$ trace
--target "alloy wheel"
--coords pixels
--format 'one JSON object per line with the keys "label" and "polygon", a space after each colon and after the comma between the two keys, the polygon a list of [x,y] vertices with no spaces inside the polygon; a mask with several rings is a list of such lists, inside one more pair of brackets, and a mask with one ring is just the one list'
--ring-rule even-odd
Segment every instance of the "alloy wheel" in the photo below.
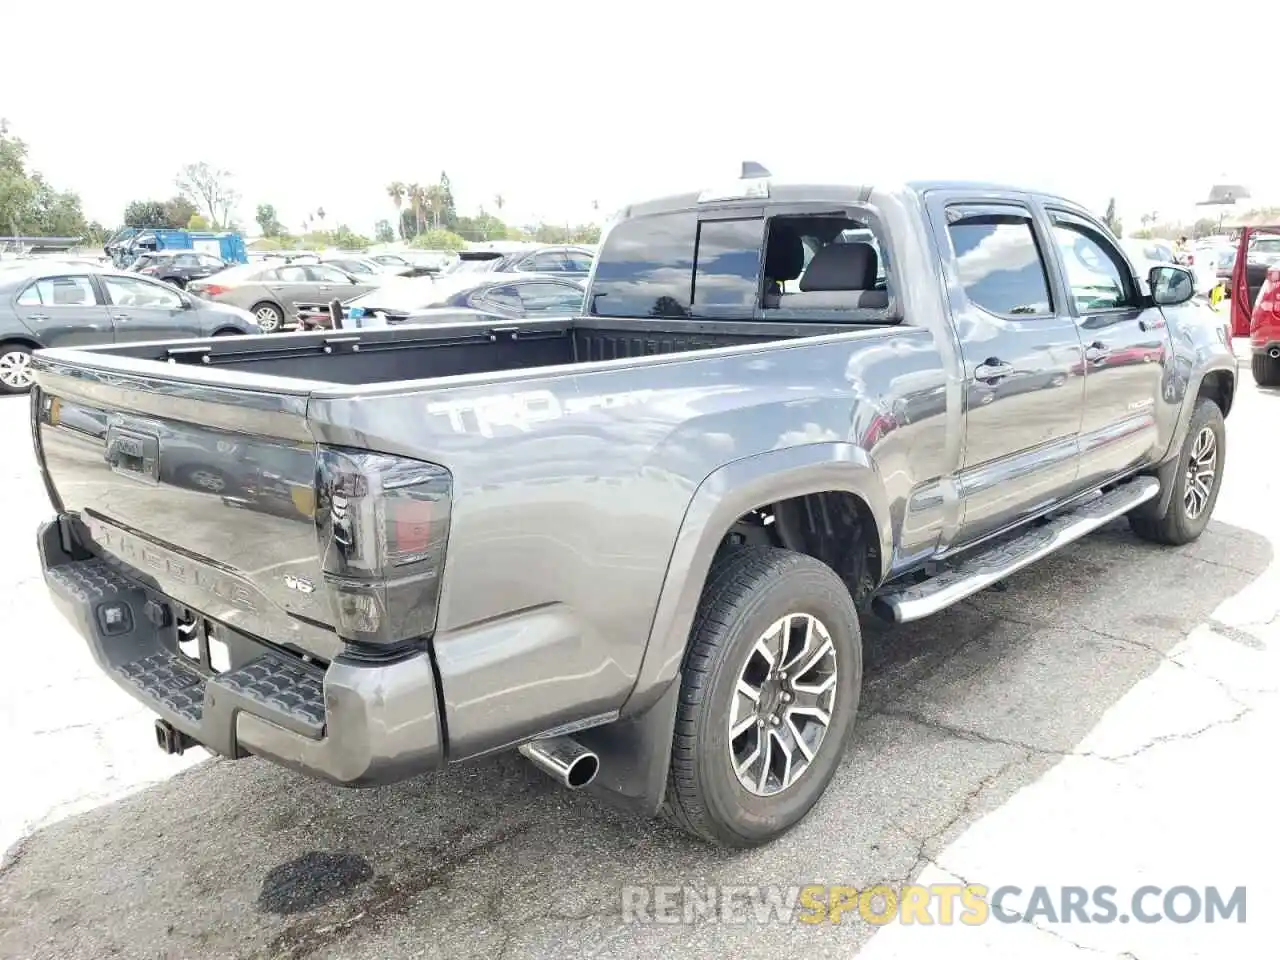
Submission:
{"label": "alloy wheel", "polygon": [[729,750],[731,763],[741,785],[755,796],[772,796],[790,788],[809,768],[823,742],[833,714],[836,693],[837,665],[836,651],[826,626],[813,615],[798,613],[780,618],[758,639],[749,653],[738,678],[729,719]]}
{"label": "alloy wheel", "polygon": [[1193,444],[1186,471],[1186,480],[1184,494],[1184,509],[1189,520],[1195,520],[1200,517],[1208,505],[1216,478],[1216,472],[1218,448],[1216,434],[1210,427],[1206,426],[1199,431]]}

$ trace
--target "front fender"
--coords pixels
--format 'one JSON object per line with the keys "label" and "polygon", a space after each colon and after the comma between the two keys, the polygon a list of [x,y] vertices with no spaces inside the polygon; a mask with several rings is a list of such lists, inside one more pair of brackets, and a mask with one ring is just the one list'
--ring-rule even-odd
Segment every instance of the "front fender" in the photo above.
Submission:
{"label": "front fender", "polygon": [[[1187,371],[1172,384],[1166,384],[1182,391],[1176,419],[1169,446],[1154,473],[1160,479],[1161,495],[1139,507],[1136,514],[1158,518],[1166,513],[1172,496],[1175,474],[1181,463],[1180,454],[1195,408],[1206,386],[1206,378],[1224,373],[1230,380],[1229,395],[1233,397],[1238,386],[1239,366],[1228,331],[1212,323],[1203,322],[1204,313],[1197,317],[1166,309],[1165,316],[1170,322],[1173,345],[1175,370],[1180,369]],[[1223,409],[1224,417],[1229,409]]]}
{"label": "front fender", "polygon": [[866,503],[875,522],[882,558],[892,557],[892,534],[887,498],[879,475],[866,450],[846,442],[827,442],[776,449],[729,463],[710,473],[696,488],[676,537],[635,686],[620,711],[624,718],[650,709],[678,676],[706,578],[720,543],[739,517],[756,508],[789,498],[827,491],[851,492]]}

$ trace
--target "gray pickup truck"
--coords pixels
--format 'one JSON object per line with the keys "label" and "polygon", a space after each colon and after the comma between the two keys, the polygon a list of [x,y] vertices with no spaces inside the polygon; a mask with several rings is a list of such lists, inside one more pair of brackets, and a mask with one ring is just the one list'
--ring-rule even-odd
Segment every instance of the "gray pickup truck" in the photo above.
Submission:
{"label": "gray pickup truck", "polygon": [[1141,277],[1099,219],[1055,196],[983,184],[921,183],[898,187],[786,185],[753,166],[722,187],[629,206],[608,226],[591,273],[584,317],[45,350],[34,355],[33,440],[55,516],[38,534],[47,587],[105,671],[157,714],[158,743],[174,753],[194,744],[228,757],[258,756],[346,785],[377,785],[512,748],[557,778],[731,847],[766,843],[802,819],[830,783],[855,724],[862,674],[860,618],[910,621],[938,612],[1122,515],[1142,539],[1183,545],[1205,530],[1219,490],[1238,367],[1223,320],[1194,300],[1191,274],[1169,265]]}

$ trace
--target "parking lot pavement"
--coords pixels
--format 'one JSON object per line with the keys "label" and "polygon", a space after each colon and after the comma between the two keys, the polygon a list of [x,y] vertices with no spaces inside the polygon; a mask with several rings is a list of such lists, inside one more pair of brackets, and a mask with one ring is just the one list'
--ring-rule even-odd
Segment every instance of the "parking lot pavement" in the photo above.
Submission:
{"label": "parking lot pavement", "polygon": [[[200,762],[117,800],[111,791],[159,779],[175,767],[150,742],[149,725],[127,699],[109,696],[85,654],[47,606],[27,542],[45,503],[29,462],[4,467],[5,494],[23,516],[6,599],[11,621],[21,622],[20,655],[1,678],[8,746],[19,740],[18,771],[7,770],[3,822],[39,825],[50,801],[101,804],[45,825],[15,847],[0,872],[0,956],[18,958],[183,957],[391,958],[592,957],[890,957],[1271,957],[1276,930],[1264,909],[1279,890],[1270,876],[1274,792],[1260,780],[1274,768],[1280,575],[1272,561],[1280,520],[1264,510],[1277,492],[1269,470],[1279,396],[1259,393],[1246,372],[1229,426],[1228,471],[1213,525],[1198,543],[1174,551],[1139,543],[1120,522],[936,618],[900,629],[866,629],[866,685],[857,736],[831,790],[805,823],[769,848],[737,854],[706,848],[658,823],[632,820],[555,786],[516,755],[504,755],[382,790],[342,791],[253,760]],[[892,884],[915,878],[1020,885],[1248,885],[1248,924],[891,926],[785,923],[623,923],[621,889],[628,884]],[[36,788],[43,777],[56,785],[11,813],[13,783]],[[4,404],[0,434],[20,448],[26,426]],[[70,737],[81,723],[92,749]]]}

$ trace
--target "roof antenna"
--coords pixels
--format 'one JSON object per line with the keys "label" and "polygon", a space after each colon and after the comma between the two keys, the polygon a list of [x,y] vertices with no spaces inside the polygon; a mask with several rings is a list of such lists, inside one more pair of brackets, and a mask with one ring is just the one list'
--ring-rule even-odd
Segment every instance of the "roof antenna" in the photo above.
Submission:
{"label": "roof antenna", "polygon": [[773,176],[763,165],[753,161],[745,161],[742,165],[741,179],[753,179]]}

